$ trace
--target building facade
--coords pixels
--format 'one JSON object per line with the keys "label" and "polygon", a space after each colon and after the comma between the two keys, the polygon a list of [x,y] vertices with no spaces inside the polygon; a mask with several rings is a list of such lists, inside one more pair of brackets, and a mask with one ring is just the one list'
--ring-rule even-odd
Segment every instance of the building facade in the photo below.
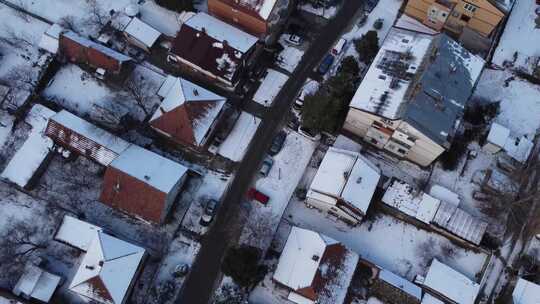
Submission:
{"label": "building facade", "polygon": [[489,37],[493,31],[499,24],[505,15],[502,11],[489,1],[485,0],[411,0],[406,3],[405,14],[416,19],[426,25],[436,30],[440,31],[444,29],[458,36],[463,32],[464,28],[468,28],[484,37]]}

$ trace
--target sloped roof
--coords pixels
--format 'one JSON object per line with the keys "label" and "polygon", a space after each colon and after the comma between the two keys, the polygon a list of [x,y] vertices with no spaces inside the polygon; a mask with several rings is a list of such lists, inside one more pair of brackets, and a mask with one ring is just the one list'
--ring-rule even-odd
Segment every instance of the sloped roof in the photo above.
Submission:
{"label": "sloped roof", "polygon": [[219,0],[233,6],[239,9],[243,9],[249,12],[254,12],[250,15],[256,14],[255,15],[264,20],[268,20],[278,0]]}
{"label": "sloped roof", "polygon": [[49,273],[38,267],[29,263],[25,265],[24,271],[13,290],[14,294],[18,295],[22,294],[46,303],[48,303],[50,300],[61,280],[59,276]]}
{"label": "sloped roof", "polygon": [[513,304],[536,304],[540,303],[540,286],[536,284],[521,278],[519,278],[512,294]]}
{"label": "sloped roof", "polygon": [[434,258],[424,281],[425,286],[437,292],[458,304],[473,304],[480,290],[480,285],[468,278],[467,277],[435,259]]}
{"label": "sloped roof", "polygon": [[433,222],[442,228],[474,244],[479,245],[487,229],[488,224],[480,219],[476,218],[454,205],[445,201],[441,201],[434,217]]}
{"label": "sloped roof", "polygon": [[95,236],[96,232],[104,230],[102,228],[84,221],[78,219],[68,215],[64,215],[61,225],[56,234],[54,238],[56,240],[70,245],[84,251],[87,251],[89,247]]}
{"label": "sloped roof", "polygon": [[91,48],[119,61],[122,62],[133,60],[131,58],[125,55],[105,46],[83,37],[71,31],[70,31],[60,34],[66,37],[75,42],[88,48]]}
{"label": "sloped roof", "polygon": [[124,30],[124,32],[138,40],[144,44],[148,47],[151,47],[157,40],[161,34],[161,33],[149,25],[143,22],[137,18],[132,18],[128,25]]}
{"label": "sloped roof", "polygon": [[113,237],[98,230],[90,246],[85,254],[77,271],[69,286],[69,290],[76,293],[102,303],[111,304],[122,303],[128,291],[131,283],[144,256],[145,252],[143,248],[137,246]]}
{"label": "sloped roof", "polygon": [[442,146],[449,147],[451,139],[455,133],[456,121],[461,118],[465,106],[471,94],[485,62],[479,57],[474,55],[444,34],[433,36],[396,28],[392,28],[383,43],[379,51],[351,102],[351,107],[372,113],[390,119],[402,119]]}
{"label": "sloped roof", "polygon": [[313,180],[309,190],[333,197],[342,199],[365,213],[369,206],[373,195],[380,178],[380,170],[357,153],[331,147],[327,152]]}
{"label": "sloped roof", "polygon": [[422,296],[422,290],[419,286],[385,269],[382,269],[379,274],[379,279],[399,289],[420,301]]}
{"label": "sloped roof", "polygon": [[[184,127],[189,128],[191,135],[189,138],[181,138],[185,142],[191,142],[196,145],[200,145],[224,106],[226,102],[225,98],[188,81],[184,79],[168,76],[158,91],[158,95],[163,96],[164,100],[155,112],[150,120],[151,124],[167,133],[169,128]],[[173,114],[173,118],[167,119],[164,128],[160,128],[161,123],[156,124],[162,117]],[[185,107],[185,116],[175,115],[176,111],[180,107]],[[175,124],[171,126],[167,126],[167,124]]]}
{"label": "sloped roof", "polygon": [[179,181],[187,172],[187,168],[180,164],[159,155],[155,153],[135,145],[132,145],[118,156],[110,165],[110,166],[131,176],[159,190],[164,193],[169,193]]}

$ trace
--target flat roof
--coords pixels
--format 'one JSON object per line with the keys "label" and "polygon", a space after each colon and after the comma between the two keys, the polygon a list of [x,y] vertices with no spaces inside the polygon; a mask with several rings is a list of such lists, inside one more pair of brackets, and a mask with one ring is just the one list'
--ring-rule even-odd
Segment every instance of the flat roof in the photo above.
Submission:
{"label": "flat roof", "polygon": [[144,44],[148,47],[151,47],[157,40],[160,37],[161,33],[149,25],[137,18],[132,18],[128,25],[124,30],[124,32],[138,40]]}
{"label": "flat roof", "polygon": [[476,298],[481,286],[467,277],[435,259],[434,258],[424,281],[424,285],[450,299],[458,304],[474,304]]}

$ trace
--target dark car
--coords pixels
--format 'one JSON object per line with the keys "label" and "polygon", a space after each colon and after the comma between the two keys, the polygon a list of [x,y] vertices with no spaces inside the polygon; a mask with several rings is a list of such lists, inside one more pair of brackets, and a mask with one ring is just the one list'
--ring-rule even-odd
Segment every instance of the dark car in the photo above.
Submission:
{"label": "dark car", "polygon": [[335,59],[335,57],[331,54],[327,54],[322,61],[317,70],[319,74],[323,75],[327,73],[333,63]]}
{"label": "dark car", "polygon": [[272,167],[274,162],[272,158],[273,157],[271,157],[267,155],[264,160],[263,159],[262,165],[259,171],[260,174],[264,177],[268,176],[269,173]]}
{"label": "dark car", "polygon": [[212,199],[206,201],[203,212],[200,219],[200,224],[203,226],[209,226],[210,224],[213,220],[216,213],[217,207],[218,204],[216,200]]}
{"label": "dark car", "polygon": [[280,131],[274,138],[271,146],[268,153],[273,156],[279,153],[283,147],[285,141],[287,136],[287,133],[284,131]]}

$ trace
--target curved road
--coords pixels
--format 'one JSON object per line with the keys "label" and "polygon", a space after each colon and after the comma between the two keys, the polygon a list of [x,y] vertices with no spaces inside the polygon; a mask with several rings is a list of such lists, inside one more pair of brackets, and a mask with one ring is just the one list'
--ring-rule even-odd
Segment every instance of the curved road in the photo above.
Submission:
{"label": "curved road", "polygon": [[345,0],[343,6],[338,13],[322,30],[306,52],[298,66],[275,99],[274,105],[266,112],[258,129],[252,141],[222,202],[219,213],[211,230],[207,233],[202,242],[202,247],[187,279],[183,287],[183,291],[178,299],[178,303],[193,304],[207,304],[211,298],[218,279],[221,273],[220,268],[222,259],[227,248],[232,245],[236,244],[240,231],[232,231],[231,227],[242,227],[241,217],[237,216],[242,209],[241,202],[257,171],[258,167],[271,143],[272,138],[281,127],[293,102],[309,75],[340,36],[362,5],[363,1],[357,0]]}

